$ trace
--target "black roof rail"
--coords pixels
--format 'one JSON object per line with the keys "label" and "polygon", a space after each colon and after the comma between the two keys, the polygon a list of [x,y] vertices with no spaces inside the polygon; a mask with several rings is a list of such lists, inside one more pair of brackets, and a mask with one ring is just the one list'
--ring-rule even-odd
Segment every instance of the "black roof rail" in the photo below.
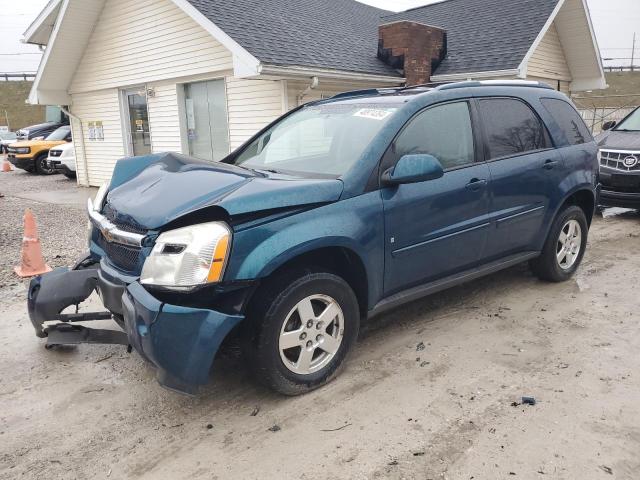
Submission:
{"label": "black roof rail", "polygon": [[544,83],[536,81],[520,80],[481,80],[477,81],[465,81],[446,84],[436,87],[437,90],[448,90],[462,88],[496,86],[505,87],[528,87],[548,89],[554,90],[552,87]]}
{"label": "black roof rail", "polygon": [[364,89],[360,90],[357,90],[344,92],[334,95],[332,99],[342,98],[346,98],[359,96],[372,95],[378,95],[381,93],[380,89]]}
{"label": "black roof rail", "polygon": [[423,84],[419,85],[415,85],[402,87],[403,86],[395,87],[383,87],[375,89],[367,89],[350,91],[337,94],[330,98],[334,99],[360,96],[381,95],[387,94],[389,95],[412,90],[427,92],[433,90],[434,88],[432,84]]}
{"label": "black roof rail", "polygon": [[330,98],[334,99],[347,98],[361,96],[366,96],[390,94],[413,91],[425,93],[434,90],[448,90],[462,88],[496,86],[505,87],[530,87],[554,90],[552,87],[543,82],[523,80],[471,80],[437,85],[432,83],[423,84],[401,87],[386,87],[374,89],[366,89],[350,91],[337,94]]}

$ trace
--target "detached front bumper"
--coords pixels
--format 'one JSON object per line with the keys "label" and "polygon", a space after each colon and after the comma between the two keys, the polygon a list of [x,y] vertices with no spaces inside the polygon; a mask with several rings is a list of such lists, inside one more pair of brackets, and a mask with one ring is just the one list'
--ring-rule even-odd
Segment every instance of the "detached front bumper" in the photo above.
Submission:
{"label": "detached front bumper", "polygon": [[138,282],[128,285],[122,298],[123,311],[127,335],[135,349],[144,357],[157,367],[157,380],[165,387],[184,393],[194,393],[198,386],[207,383],[210,369],[217,351],[225,337],[245,317],[238,315],[230,315],[211,310],[184,307],[160,302],[143,288]]}
{"label": "detached front bumper", "polygon": [[[135,280],[114,278],[98,268],[83,270],[58,269],[32,280],[29,290],[28,301],[29,316],[39,337],[48,337],[48,344],[109,343],[127,344],[132,346],[157,368],[157,379],[161,385],[173,390],[193,395],[199,386],[207,383],[211,366],[218,349],[226,336],[243,319],[244,315],[231,315],[207,309],[184,307],[165,303],[157,299]],[[83,302],[95,289],[110,312],[104,313],[62,315],[61,311],[70,306]],[[115,330],[95,330],[71,323],[111,317],[112,313],[124,319],[124,332]],[[44,324],[53,321],[61,322],[54,324]]]}

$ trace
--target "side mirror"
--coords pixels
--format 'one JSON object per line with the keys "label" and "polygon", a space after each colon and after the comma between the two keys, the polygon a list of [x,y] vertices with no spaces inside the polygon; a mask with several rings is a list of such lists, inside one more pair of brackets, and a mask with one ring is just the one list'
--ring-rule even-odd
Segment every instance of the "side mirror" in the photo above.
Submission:
{"label": "side mirror", "polygon": [[613,128],[617,125],[617,122],[615,121],[608,121],[603,124],[602,129],[606,131],[607,130],[609,130]]}
{"label": "side mirror", "polygon": [[428,154],[409,154],[401,157],[395,166],[388,169],[382,175],[382,183],[386,185],[396,185],[412,183],[416,183],[439,178],[444,175],[444,170],[441,164],[437,158]]}

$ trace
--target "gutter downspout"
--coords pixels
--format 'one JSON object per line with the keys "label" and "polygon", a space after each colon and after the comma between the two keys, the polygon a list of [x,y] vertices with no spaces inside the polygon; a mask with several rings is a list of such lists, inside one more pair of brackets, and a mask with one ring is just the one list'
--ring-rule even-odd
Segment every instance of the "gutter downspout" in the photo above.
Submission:
{"label": "gutter downspout", "polygon": [[[83,124],[81,119],[77,116],[68,111],[68,109],[61,105],[59,105],[60,110],[71,118],[72,118],[78,121],[80,126],[80,133],[83,158],[84,179],[88,188],[90,186],[89,182],[88,165],[86,153]],[[76,158],[77,161],[77,155]]]}
{"label": "gutter downspout", "polygon": [[303,98],[307,95],[313,90],[317,88],[319,84],[319,79],[317,76],[313,76],[311,80],[311,84],[297,96],[297,102],[299,107],[302,103]]}

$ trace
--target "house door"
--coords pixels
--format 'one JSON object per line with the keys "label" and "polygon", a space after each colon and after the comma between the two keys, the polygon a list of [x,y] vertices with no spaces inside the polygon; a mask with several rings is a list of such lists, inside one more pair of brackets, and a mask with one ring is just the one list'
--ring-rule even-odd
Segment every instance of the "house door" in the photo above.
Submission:
{"label": "house door", "polygon": [[189,154],[202,159],[216,161],[220,160],[229,154],[229,135],[225,83],[222,79],[193,83],[185,85],[185,104],[186,120]]}
{"label": "house door", "polygon": [[123,102],[125,118],[126,133],[127,155],[132,156],[139,156],[146,155],[151,153],[151,141],[146,94],[144,88],[137,88],[123,91]]}

